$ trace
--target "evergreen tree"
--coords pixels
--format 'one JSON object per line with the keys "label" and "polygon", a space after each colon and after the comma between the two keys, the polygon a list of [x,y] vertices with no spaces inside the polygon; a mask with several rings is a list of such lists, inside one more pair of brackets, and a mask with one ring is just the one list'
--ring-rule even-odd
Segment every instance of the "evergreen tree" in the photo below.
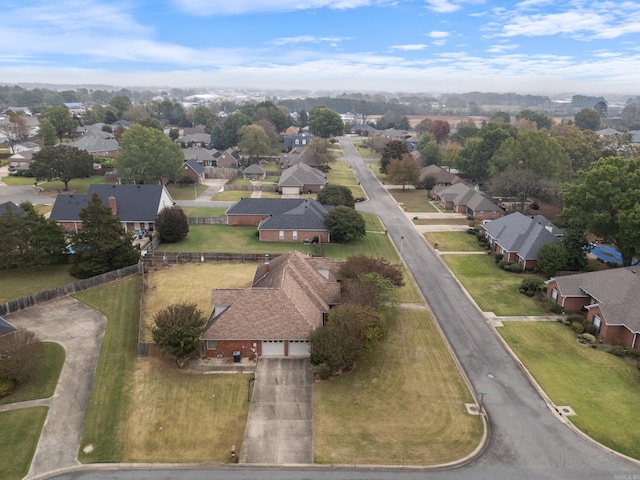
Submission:
{"label": "evergreen tree", "polygon": [[183,210],[179,208],[166,207],[160,212],[155,222],[155,227],[161,241],[167,243],[176,243],[186,238],[189,230],[188,219]]}

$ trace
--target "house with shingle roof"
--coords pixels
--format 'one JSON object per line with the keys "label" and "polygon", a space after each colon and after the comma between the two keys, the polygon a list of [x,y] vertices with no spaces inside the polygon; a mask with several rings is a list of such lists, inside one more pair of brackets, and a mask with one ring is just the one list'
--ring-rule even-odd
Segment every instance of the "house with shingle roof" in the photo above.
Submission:
{"label": "house with shingle roof", "polygon": [[210,134],[204,133],[191,133],[193,134],[184,135],[179,141],[184,148],[197,146],[202,147],[208,147],[211,143],[211,138]]}
{"label": "house with shingle roof", "polygon": [[281,199],[244,198],[229,208],[226,213],[228,225],[251,225],[257,227],[260,241],[298,242],[312,241],[316,237],[323,243],[330,243],[330,234],[324,219],[330,208],[312,199]]}
{"label": "house with shingle roof", "polygon": [[266,171],[260,165],[256,164],[252,164],[243,170],[243,178],[251,180],[256,179],[264,179],[266,176]]}
{"label": "house with shingle roof", "polygon": [[294,165],[284,170],[281,175],[277,186],[283,195],[298,195],[301,193],[314,193],[320,191],[327,183],[325,175],[317,169],[310,166],[302,162],[299,162]]}
{"label": "house with shingle roof", "polygon": [[326,258],[312,258],[295,251],[270,259],[267,255],[264,263],[257,268],[251,288],[243,289],[213,289],[211,299],[213,309],[200,338],[203,343],[202,351],[205,357],[230,357],[237,352],[246,357],[273,356],[309,356],[308,335],[325,323],[330,308],[340,302],[340,285],[336,278],[338,264]]}
{"label": "house with shingle roof", "polygon": [[289,152],[295,148],[302,148],[306,147],[314,136],[313,134],[302,132],[297,133],[293,133],[285,136],[283,140],[284,146],[284,151]]}
{"label": "house with shingle roof", "polygon": [[562,231],[542,215],[530,216],[523,215],[519,212],[515,212],[506,216],[482,224],[481,228],[490,245],[493,252],[503,254],[505,260],[520,264],[523,269],[532,269],[537,267],[537,254],[541,246],[550,243],[558,243],[563,235]]}
{"label": "house with shingle roof", "polygon": [[425,167],[420,170],[420,174],[419,179],[421,182],[428,176],[433,176],[436,180],[435,185],[440,186],[449,186],[458,183],[463,182],[461,178],[445,169],[444,169],[437,165],[433,164]]}
{"label": "house with shingle roof", "polygon": [[9,213],[20,216],[26,216],[26,212],[12,201],[8,201],[0,204],[0,216],[5,215]]}
{"label": "house with shingle roof", "polygon": [[163,185],[144,185],[126,184],[120,185],[98,184],[91,184],[87,194],[58,194],[49,217],[56,221],[65,232],[72,233],[79,231],[82,227],[82,221],[79,216],[80,212],[87,206],[93,194],[98,194],[102,200],[103,205],[110,208],[113,215],[119,219],[125,231],[131,232],[148,231],[154,230],[155,221],[160,211],[168,207],[172,207],[175,203]]}
{"label": "house with shingle roof", "polygon": [[492,220],[503,216],[504,211],[492,197],[460,182],[449,186],[436,186],[432,191],[432,198],[440,204],[443,208],[450,209],[456,212],[465,214],[477,220]]}
{"label": "house with shingle roof", "polygon": [[102,135],[95,133],[87,133],[75,141],[67,144],[69,146],[74,147],[87,152],[93,156],[100,157],[114,157],[116,154],[119,147],[119,142],[110,134],[106,132],[101,132],[106,135]]}
{"label": "house with shingle roof", "polygon": [[195,160],[190,159],[185,161],[181,169],[185,176],[189,177],[194,183],[198,184],[203,182],[205,178],[205,168],[199,163]]}
{"label": "house with shingle roof", "polygon": [[191,147],[183,149],[183,154],[185,161],[194,160],[203,166],[217,166],[217,160],[215,154],[220,152],[214,149],[210,150],[205,148],[194,147]]}
{"label": "house with shingle roof", "polygon": [[606,343],[613,343],[620,342],[628,348],[640,349],[640,317],[638,313],[640,309],[640,273],[637,266],[633,266],[562,276],[552,277],[547,282],[547,297],[552,301],[562,306],[565,312],[586,312],[588,322],[592,323],[598,330],[600,339]]}

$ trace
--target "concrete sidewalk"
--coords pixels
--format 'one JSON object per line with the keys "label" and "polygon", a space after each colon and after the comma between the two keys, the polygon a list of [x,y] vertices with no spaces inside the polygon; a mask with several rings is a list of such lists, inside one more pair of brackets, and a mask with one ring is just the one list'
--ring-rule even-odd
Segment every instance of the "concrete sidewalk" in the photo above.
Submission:
{"label": "concrete sidewalk", "polygon": [[103,314],[70,297],[65,297],[47,303],[5,316],[8,321],[18,328],[25,328],[36,333],[41,340],[58,343],[65,349],[66,357],[55,392],[51,398],[8,405],[1,410],[17,409],[37,405],[44,405],[50,408],[31,465],[27,478],[78,465],[77,455],[79,451],[84,420],[106,325],[106,319]]}
{"label": "concrete sidewalk", "polygon": [[308,358],[275,357],[271,358],[261,357],[258,362],[255,378],[254,388],[240,456],[240,463],[265,464],[313,464],[313,376]]}

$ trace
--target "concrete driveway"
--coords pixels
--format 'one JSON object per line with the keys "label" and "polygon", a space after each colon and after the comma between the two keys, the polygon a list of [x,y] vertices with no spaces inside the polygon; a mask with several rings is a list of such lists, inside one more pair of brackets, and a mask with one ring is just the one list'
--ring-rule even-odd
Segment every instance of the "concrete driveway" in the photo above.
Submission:
{"label": "concrete driveway", "polygon": [[36,333],[41,340],[58,343],[65,349],[66,357],[55,392],[52,398],[2,406],[0,411],[9,410],[37,405],[44,405],[50,408],[32,462],[27,478],[33,477],[79,464],[77,456],[79,450],[84,420],[106,325],[106,318],[102,313],[70,297],[65,297],[47,303],[5,316],[7,320],[15,326],[25,328]]}
{"label": "concrete driveway", "polygon": [[313,376],[308,358],[263,357],[258,362],[250,408],[242,447],[239,458],[241,463],[264,464],[313,464]]}

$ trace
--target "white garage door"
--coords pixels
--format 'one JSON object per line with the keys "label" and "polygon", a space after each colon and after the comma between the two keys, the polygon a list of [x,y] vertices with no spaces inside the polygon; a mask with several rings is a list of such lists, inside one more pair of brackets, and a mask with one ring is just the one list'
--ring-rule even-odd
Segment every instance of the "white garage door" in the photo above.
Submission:
{"label": "white garage door", "polygon": [[282,195],[283,197],[292,198],[298,198],[300,190],[299,187],[283,187],[282,190]]}
{"label": "white garage door", "polygon": [[308,341],[304,341],[300,340],[296,341],[290,340],[288,344],[288,356],[310,356],[310,346]]}
{"label": "white garage door", "polygon": [[284,341],[280,340],[271,340],[269,341],[262,341],[262,356],[284,356],[285,352]]}

